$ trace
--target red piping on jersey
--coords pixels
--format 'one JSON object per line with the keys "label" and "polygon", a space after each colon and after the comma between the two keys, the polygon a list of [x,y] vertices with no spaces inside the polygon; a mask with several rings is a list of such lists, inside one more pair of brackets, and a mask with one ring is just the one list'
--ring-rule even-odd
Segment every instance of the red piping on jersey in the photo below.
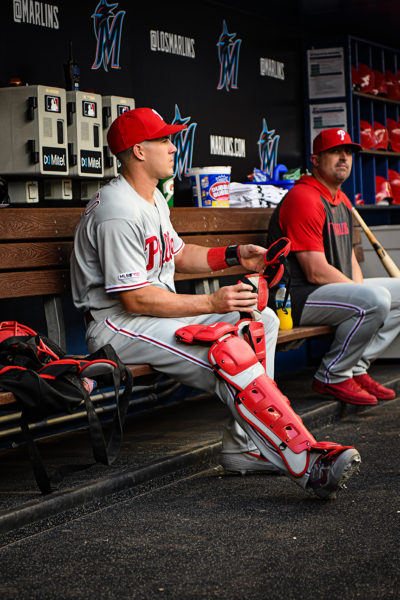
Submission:
{"label": "red piping on jersey", "polygon": [[115,286],[105,287],[105,291],[108,293],[115,292],[127,291],[131,290],[136,289],[150,285],[150,281],[146,281],[141,283],[128,286]]}
{"label": "red piping on jersey", "polygon": [[185,245],[185,244],[182,240],[182,242],[179,248],[175,250],[174,248],[172,252],[173,254],[174,255],[180,252],[181,250]]}

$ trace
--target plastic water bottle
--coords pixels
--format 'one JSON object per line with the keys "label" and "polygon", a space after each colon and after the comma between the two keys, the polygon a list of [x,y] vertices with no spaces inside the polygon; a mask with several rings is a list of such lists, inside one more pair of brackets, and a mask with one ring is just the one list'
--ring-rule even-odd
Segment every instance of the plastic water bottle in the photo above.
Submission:
{"label": "plastic water bottle", "polygon": [[284,284],[280,284],[276,293],[276,310],[280,323],[280,329],[283,330],[293,329],[293,322],[291,314],[291,301],[289,293],[284,307],[286,292],[286,288]]}

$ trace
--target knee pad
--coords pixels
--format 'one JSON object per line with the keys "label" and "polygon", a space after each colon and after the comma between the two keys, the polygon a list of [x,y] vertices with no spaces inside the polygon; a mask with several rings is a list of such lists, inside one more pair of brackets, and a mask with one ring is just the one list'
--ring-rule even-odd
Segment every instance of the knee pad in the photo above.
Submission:
{"label": "knee pad", "polygon": [[208,345],[225,335],[232,333],[236,333],[238,329],[237,325],[224,322],[218,322],[208,325],[190,325],[182,327],[175,331],[175,336],[178,341],[190,344],[195,344]]}

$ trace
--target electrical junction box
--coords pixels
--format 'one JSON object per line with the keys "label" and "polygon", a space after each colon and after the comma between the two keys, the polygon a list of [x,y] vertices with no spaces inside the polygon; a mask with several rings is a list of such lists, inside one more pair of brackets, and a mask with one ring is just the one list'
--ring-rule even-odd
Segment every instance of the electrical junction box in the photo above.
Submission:
{"label": "electrical junction box", "polygon": [[102,97],[103,113],[103,128],[104,150],[104,173],[105,177],[114,177],[118,175],[119,169],[119,164],[117,159],[111,152],[107,144],[107,133],[110,126],[113,121],[124,112],[135,109],[135,100],[132,98],[125,98],[118,96],[111,95]]}
{"label": "electrical junction box", "polygon": [[68,200],[73,200],[72,183],[72,179],[49,179],[44,181],[43,191],[43,195],[45,200],[53,199]]}
{"label": "electrical junction box", "polygon": [[98,180],[79,180],[79,199],[82,201],[86,200],[90,200],[93,196],[100,188],[102,183]]}
{"label": "electrical junction box", "polygon": [[41,85],[0,88],[0,128],[2,135],[2,143],[0,147],[0,174],[7,177],[11,176],[54,175],[68,175],[66,116],[66,93],[64,89]]}
{"label": "electrical junction box", "polygon": [[69,172],[72,177],[93,177],[102,178],[104,175],[103,164],[103,139],[102,116],[102,101],[100,95],[81,91],[67,91],[67,124],[68,140]]}
{"label": "electrical junction box", "polygon": [[8,192],[10,203],[14,204],[19,203],[35,203],[39,202],[39,188],[38,181],[22,180],[12,181],[8,182]]}

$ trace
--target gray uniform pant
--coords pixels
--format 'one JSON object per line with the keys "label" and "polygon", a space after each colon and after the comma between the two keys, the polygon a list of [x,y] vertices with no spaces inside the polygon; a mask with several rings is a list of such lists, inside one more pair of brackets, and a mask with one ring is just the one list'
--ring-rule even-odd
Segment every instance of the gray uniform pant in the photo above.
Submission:
{"label": "gray uniform pant", "polygon": [[[105,311],[91,311],[94,319],[88,326],[86,340],[89,352],[93,352],[105,344],[110,343],[114,348],[122,361],[128,364],[148,363],[156,370],[172,377],[183,384],[215,394],[226,404],[232,399],[232,388],[223,381],[216,378],[208,359],[208,346],[182,344],[175,339],[175,331],[183,326],[191,324],[209,324],[221,321],[236,323],[240,317],[237,312],[220,315],[204,315],[179,319],[137,316],[133,316],[126,313],[108,316]],[[265,327],[266,347],[266,372],[272,379],[274,375],[274,363],[276,343],[279,326],[279,321],[274,312],[268,307],[260,314]],[[232,416],[223,435],[223,452],[231,453],[252,451],[257,448]]]}
{"label": "gray uniform pant", "polygon": [[400,332],[400,279],[388,278],[367,278],[362,284],[352,283],[337,283],[323,285],[308,296],[301,316],[300,325],[309,325],[328,324],[336,327],[333,342],[324,357],[314,377],[324,383],[337,383],[358,375],[366,373],[372,361],[377,358],[390,345]]}

